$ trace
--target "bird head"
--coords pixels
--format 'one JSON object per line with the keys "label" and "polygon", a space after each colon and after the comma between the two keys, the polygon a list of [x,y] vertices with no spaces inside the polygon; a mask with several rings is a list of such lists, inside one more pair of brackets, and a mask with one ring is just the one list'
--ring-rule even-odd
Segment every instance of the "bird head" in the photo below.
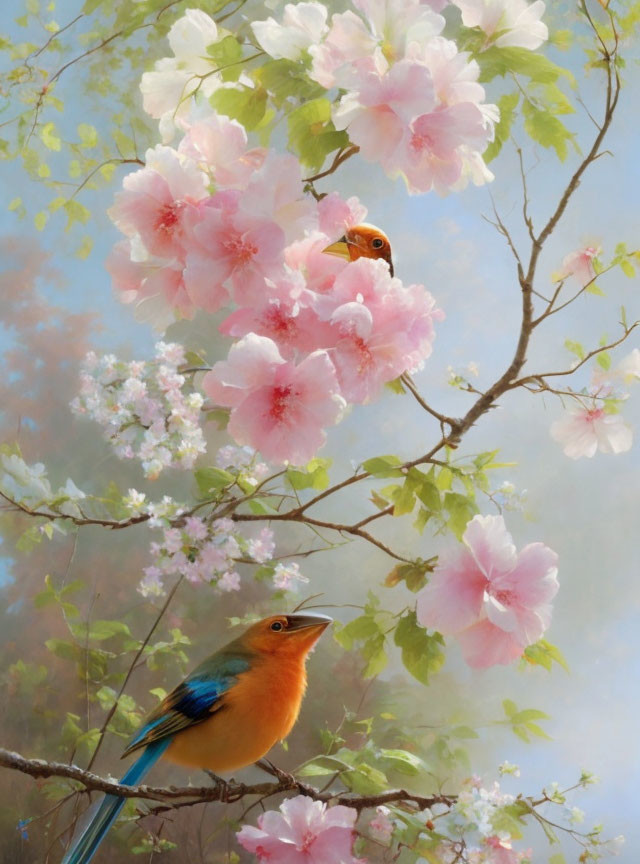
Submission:
{"label": "bird head", "polygon": [[250,648],[258,653],[274,655],[304,657],[308,654],[329,624],[333,622],[328,616],[305,613],[293,613],[268,617],[256,623],[246,632],[244,640]]}
{"label": "bird head", "polygon": [[392,277],[394,273],[390,242],[386,234],[380,229],[365,222],[348,229],[340,239],[327,247],[322,252],[345,258],[350,261],[363,257],[374,259],[381,259],[387,262]]}

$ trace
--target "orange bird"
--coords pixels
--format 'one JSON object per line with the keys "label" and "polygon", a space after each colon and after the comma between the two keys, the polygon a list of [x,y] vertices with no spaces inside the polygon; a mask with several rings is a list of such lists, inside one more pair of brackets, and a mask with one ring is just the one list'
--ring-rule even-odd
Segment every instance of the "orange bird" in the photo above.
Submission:
{"label": "orange bird", "polygon": [[362,223],[347,230],[339,240],[325,248],[323,252],[345,258],[352,261],[362,257],[377,259],[381,259],[387,262],[391,276],[394,275],[390,241],[386,234],[380,229],[373,225],[366,223]]}
{"label": "orange bird", "polygon": [[[254,763],[268,752],[274,744],[287,736],[297,719],[306,686],[306,660],[309,653],[332,619],[321,615],[292,614],[269,617],[253,625],[243,634],[206,659],[158,705],[129,743],[123,756],[142,749],[142,754],[119,781],[127,786],[139,783],[155,762],[162,758],[181,765],[218,772],[232,771]],[[125,798],[107,794],[92,820],[63,860],[62,864],[88,864],[124,804]]]}

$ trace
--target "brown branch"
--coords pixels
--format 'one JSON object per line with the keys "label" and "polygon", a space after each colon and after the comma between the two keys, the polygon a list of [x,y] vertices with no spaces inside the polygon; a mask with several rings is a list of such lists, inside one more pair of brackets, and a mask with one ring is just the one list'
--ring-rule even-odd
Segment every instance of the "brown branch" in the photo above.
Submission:
{"label": "brown branch", "polygon": [[119,691],[100,729],[98,741],[87,766],[87,771],[90,771],[94,763],[103,742],[109,724],[118,707],[120,700],[133,673],[137,666],[138,661],[142,655],[152,636],[166,612],[185,576],[180,576],[173,586],[146,636],[142,642],[126,674]]}
{"label": "brown branch", "polygon": [[393,790],[371,795],[338,794],[327,791],[322,792],[277,769],[270,772],[277,775],[277,781],[253,784],[235,783],[218,783],[212,786],[158,787],[145,785],[128,786],[84,770],[77,766],[37,759],[29,759],[15,752],[0,748],[0,766],[38,778],[61,777],[81,784],[85,790],[112,794],[125,798],[139,798],[164,802],[175,802],[187,800],[191,804],[219,801],[223,803],[232,803],[248,796],[255,795],[266,797],[292,791],[311,797],[315,800],[340,804],[359,810],[377,807],[383,804],[413,804],[419,811],[439,804],[449,808],[454,804],[457,796],[441,794],[422,796],[403,789]]}
{"label": "brown branch", "polygon": [[360,148],[354,144],[349,147],[338,151],[330,167],[323,171],[307,178],[303,178],[303,182],[308,183],[312,183],[317,180],[321,179],[334,173],[337,169],[342,164],[348,159],[359,152]]}

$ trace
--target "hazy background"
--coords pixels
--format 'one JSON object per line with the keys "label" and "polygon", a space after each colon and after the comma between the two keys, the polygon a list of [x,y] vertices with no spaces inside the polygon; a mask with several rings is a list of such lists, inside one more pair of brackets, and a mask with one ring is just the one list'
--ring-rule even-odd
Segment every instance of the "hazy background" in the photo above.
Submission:
{"label": "hazy background", "polygon": [[[602,780],[574,802],[587,811],[586,827],[603,820],[607,837],[625,833],[628,843],[619,861],[634,864],[640,851],[638,738],[639,616],[638,497],[640,462],[638,446],[624,454],[572,462],[549,436],[549,426],[562,410],[558,398],[511,393],[464,438],[461,455],[501,447],[500,460],[519,463],[496,476],[527,490],[525,512],[505,515],[518,546],[540,539],[560,554],[560,587],[548,638],[562,649],[572,671],[506,668],[470,673],[452,640],[445,669],[428,689],[411,680],[415,712],[428,724],[499,719],[503,697],[548,712],[552,719],[543,725],[554,741],[524,744],[502,727],[489,728],[472,752],[473,770],[490,775],[504,758],[521,765],[521,779],[504,784],[532,794],[551,779],[569,787],[585,767]],[[66,407],[74,391],[79,360],[88,348],[147,358],[157,336],[115,300],[102,262],[118,235],[103,213],[112,196],[90,193],[95,249],[84,263],[71,256],[79,241],[52,225],[42,235],[10,213],[1,213],[0,351],[5,372],[0,381],[0,434],[3,441],[20,440],[27,461],[47,461],[57,486],[71,476],[82,489],[95,492],[113,474],[121,483],[147,489],[188,488],[182,476],[146,486],[139,471],[132,477],[109,454],[95,425],[72,420]],[[517,336],[520,294],[510,253],[494,228],[481,218],[492,213],[487,189],[470,189],[458,196],[408,198],[401,184],[386,181],[376,167],[353,161],[318,188],[359,195],[369,209],[369,219],[391,235],[397,274],[406,282],[421,281],[431,290],[448,317],[438,328],[434,354],[416,380],[430,403],[447,414],[462,415],[472,398],[447,386],[447,368],[478,364],[477,387],[489,385],[510,361]],[[536,289],[547,293],[551,275],[566,254],[585,243],[602,245],[604,260],[619,240],[639,247],[637,71],[627,71],[627,86],[608,146],[614,153],[593,165],[542,257]],[[332,479],[349,469],[345,454],[357,460],[392,451],[410,458],[429,449],[438,429],[410,398],[386,395],[374,406],[355,408],[331,434],[323,455],[333,457]],[[73,550],[72,538],[57,540],[25,559],[14,555],[10,530],[0,560],[2,667],[19,657],[51,665],[42,643],[60,624],[52,620],[47,632],[29,632],[29,597],[41,587],[45,572],[63,575]],[[640,316],[639,283],[614,272],[600,281],[608,297],[587,296],[540,328],[530,348],[528,370],[566,368],[571,359],[562,345],[567,336],[593,347],[603,334],[616,335],[619,305],[626,305],[630,322]],[[99,618],[130,604],[134,585],[147,561],[148,531],[139,528],[124,537],[82,531],[69,574],[92,582]],[[413,600],[401,589],[379,588],[393,562],[365,543],[354,543],[303,563],[313,591],[323,591],[327,603],[361,602],[370,586],[394,607]],[[551,211],[577,160],[573,153],[565,165],[531,148],[527,154],[533,218],[538,226]],[[189,588],[179,607],[179,621],[198,645],[191,655],[196,659],[224,640],[219,614],[241,614],[248,598],[228,598],[209,620],[193,619],[198,597]],[[502,216],[521,243],[519,174],[508,154],[491,165],[498,177],[490,189]],[[409,554],[427,557],[441,550],[443,540],[418,536],[406,518],[376,524],[375,532]],[[6,744],[34,756],[54,757],[37,746],[45,741],[30,734],[29,717],[17,717],[5,706],[0,720]],[[313,658],[310,702],[314,720],[322,719],[324,661],[338,649],[323,645]],[[20,195],[36,202],[41,193],[11,164],[3,166],[4,200]],[[371,507],[353,491],[326,508],[334,518]],[[212,345],[213,322],[202,321],[192,342],[214,359],[225,347]],[[598,117],[602,98],[598,79],[580,80],[582,95]],[[12,775],[3,791],[19,789],[35,807],[35,783]],[[302,535],[278,528],[279,551],[296,549]],[[640,421],[638,392],[634,392],[623,414],[638,430]],[[584,113],[570,120],[584,143],[593,131]],[[546,840],[537,832],[534,861],[547,861]],[[7,845],[0,861],[31,860],[20,856]],[[639,343],[633,336],[613,358],[618,360]],[[69,711],[79,703],[74,684],[70,684]],[[577,860],[576,847],[567,846],[568,861]],[[185,329],[176,326],[167,337],[180,338]],[[99,767],[109,769],[106,747]],[[353,613],[347,609],[336,613],[347,621]],[[587,383],[587,372],[572,385]],[[73,3],[63,3],[70,18]]]}

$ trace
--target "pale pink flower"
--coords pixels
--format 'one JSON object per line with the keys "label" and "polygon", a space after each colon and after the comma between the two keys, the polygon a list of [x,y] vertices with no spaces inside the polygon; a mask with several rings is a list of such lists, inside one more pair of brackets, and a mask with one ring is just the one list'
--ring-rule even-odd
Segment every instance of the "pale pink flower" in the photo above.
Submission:
{"label": "pale pink flower", "polygon": [[322,198],[317,205],[319,230],[332,239],[341,236],[347,229],[363,223],[366,219],[367,209],[355,195],[345,201],[336,192],[332,192]]}
{"label": "pale pink flower", "polygon": [[326,352],[317,351],[309,355],[297,366],[283,359],[276,344],[270,339],[249,333],[230,349],[228,360],[217,363],[204,379],[203,388],[214,402],[231,408],[228,430],[237,443],[250,445],[261,452],[270,462],[304,464],[310,460],[326,439],[323,427],[337,423],[345,404],[340,395],[334,368]]}
{"label": "pale pink flower", "polygon": [[161,332],[178,317],[189,318],[193,317],[194,305],[185,288],[182,265],[153,257],[143,261],[131,261],[131,245],[129,241],[122,241],[116,244],[105,262],[105,266],[112,278],[113,287],[119,295],[121,302],[134,304],[136,318],[141,321],[147,321]]}
{"label": "pale pink flower", "polygon": [[326,234],[314,231],[302,240],[293,243],[286,247],[284,255],[286,264],[291,268],[301,272],[306,281],[307,289],[322,295],[329,294],[335,282],[336,276],[350,266],[350,262],[340,257],[324,254],[323,250],[332,242],[337,239],[335,234],[327,236]]}
{"label": "pale pink flower", "polygon": [[162,596],[165,592],[164,586],[162,580],[162,571],[156,566],[151,566],[144,568],[144,577],[140,582],[137,589],[143,597]]}
{"label": "pale pink flower", "polygon": [[240,591],[241,583],[240,575],[234,571],[227,571],[217,581],[216,586],[221,590],[225,592]]}
{"label": "pale pink flower", "polygon": [[350,402],[366,402],[377,396],[383,384],[396,378],[406,371],[415,371],[431,353],[434,337],[434,322],[442,317],[441,311],[436,308],[434,298],[421,285],[403,286],[400,280],[391,277],[386,262],[361,258],[349,264],[336,279],[331,296],[336,305],[330,318],[335,334],[330,353],[335,366],[343,395]]}
{"label": "pale pink flower", "polygon": [[193,516],[189,516],[185,518],[184,532],[189,536],[189,538],[196,541],[205,539],[208,533],[207,528],[204,522],[200,517]]}
{"label": "pale pink flower", "polygon": [[381,72],[387,71],[390,63],[402,61],[411,45],[423,45],[443,30],[445,20],[420,0],[356,0],[354,4],[364,16],[365,21],[350,11],[332,16],[330,32],[324,42],[309,49],[313,62],[311,76],[326,88],[337,86],[347,89],[353,88],[355,74],[361,61],[370,59]]}
{"label": "pale pink flower", "polygon": [[424,64],[431,74],[436,97],[439,103],[450,105],[467,102],[476,103],[480,108],[485,98],[485,89],[478,81],[480,70],[477,61],[469,60],[468,52],[459,52],[456,43],[451,40],[438,36],[423,45],[412,45],[409,57]]}
{"label": "pale pink flower", "polygon": [[190,124],[187,131],[178,148],[180,152],[197,161],[202,169],[211,172],[218,187],[233,188],[245,188],[253,173],[261,167],[265,160],[267,151],[263,148],[247,150],[247,135],[243,126],[235,120],[215,112],[203,119],[200,119]]}
{"label": "pale pink flower", "polygon": [[385,845],[389,845],[394,831],[394,823],[389,817],[390,810],[385,806],[378,806],[376,809],[376,814],[370,822],[368,827],[369,833],[374,840]]}
{"label": "pale pink flower", "polygon": [[140,237],[149,253],[167,259],[183,255],[184,210],[206,196],[207,177],[192,161],[181,156],[172,148],[160,145],[147,151],[145,167],[126,176],[123,181],[123,191],[116,195],[113,206],[107,211],[117,227],[130,238]]}
{"label": "pale pink flower", "polygon": [[275,544],[273,531],[268,528],[262,528],[257,538],[249,539],[248,548],[249,555],[259,563],[264,563],[272,559],[275,548]]}
{"label": "pale pink flower", "polygon": [[191,106],[192,96],[197,90],[206,100],[221,85],[219,76],[210,74],[215,68],[214,61],[207,53],[207,47],[217,41],[219,37],[217,26],[211,17],[201,10],[189,9],[173,24],[167,36],[174,56],[163,58],[156,62],[153,71],[143,73],[140,84],[144,109],[150,116],[159,120],[159,127],[164,142],[170,141],[175,133],[177,121],[187,116]]}
{"label": "pale pink flower", "polygon": [[428,584],[418,595],[417,609],[418,619],[423,626],[435,629],[446,635],[455,635],[461,645],[464,658],[469,665],[476,668],[509,663],[521,656],[525,648],[540,639],[551,622],[551,601],[558,590],[556,553],[540,543],[529,544],[518,553],[507,530],[502,516],[475,516],[469,523],[463,536],[463,545],[454,552],[442,557]]}
{"label": "pale pink flower", "polygon": [[433,186],[441,193],[445,193],[461,178],[464,162],[464,152],[461,148],[465,145],[479,151],[484,150],[492,135],[492,129],[487,125],[485,117],[477,105],[471,102],[461,102],[417,117],[408,128],[398,160],[398,169],[405,176],[410,193],[425,193]]}
{"label": "pale pink flower", "polygon": [[259,44],[268,55],[275,59],[299,60],[304,51],[320,42],[326,31],[327,7],[317,2],[299,2],[295,4],[290,3],[285,6],[281,24],[271,17],[266,20],[252,23],[251,27]]}
{"label": "pale pink flower", "polygon": [[577,250],[566,256],[563,260],[560,272],[556,275],[558,279],[565,279],[572,276],[584,287],[594,279],[596,275],[593,263],[593,259],[597,257],[601,251],[599,247],[588,246]]}
{"label": "pale pink flower", "polygon": [[202,209],[199,220],[192,230],[194,242],[189,248],[184,276],[185,287],[194,304],[215,312],[224,303],[228,285],[233,288],[236,303],[250,303],[263,296],[266,290],[264,279],[276,275],[281,266],[285,241],[283,232],[277,224],[269,219],[227,206],[228,199],[223,195],[215,195]]}
{"label": "pale pink flower", "polygon": [[573,460],[583,457],[592,458],[597,451],[616,454],[628,451],[632,445],[633,434],[631,428],[619,414],[608,414],[601,408],[595,406],[589,407],[576,401],[551,427],[551,435],[554,440],[563,445],[563,452]]}
{"label": "pale pink flower", "polygon": [[331,338],[331,327],[318,318],[314,293],[306,289],[303,277],[299,272],[291,271],[275,281],[265,279],[263,293],[252,305],[235,310],[223,321],[219,328],[222,333],[236,337],[244,336],[251,332],[271,338],[276,342],[283,357],[289,359],[298,351],[306,354],[318,347],[324,347]]}
{"label": "pale pink flower", "polygon": [[296,590],[298,583],[309,583],[308,577],[301,573],[299,566],[296,562],[281,563],[281,562],[276,565],[273,578],[274,586],[281,590]]}
{"label": "pale pink flower", "polygon": [[274,222],[284,233],[287,243],[299,239],[307,229],[315,228],[316,213],[314,202],[303,191],[300,161],[290,154],[281,154],[272,150],[268,152],[267,156],[260,168],[253,172],[250,181],[242,195],[241,204],[243,211],[255,219],[267,222]]}
{"label": "pale pink flower", "polygon": [[522,859],[522,854],[513,849],[510,839],[504,839],[497,835],[493,835],[484,839],[484,854],[481,859],[484,864],[516,864]]}
{"label": "pale pink flower", "polygon": [[356,864],[352,851],[354,828],[358,815],[355,809],[339,805],[327,808],[326,803],[315,801],[306,796],[299,795],[282,802],[279,811],[268,811],[258,816],[258,828],[245,824],[237,835],[239,843],[246,849],[256,855],[259,861],[269,861],[273,864]]}
{"label": "pale pink flower", "polygon": [[618,363],[614,370],[614,375],[622,379],[624,383],[628,384],[634,380],[640,380],[640,349],[635,348]]}
{"label": "pale pink flower", "polygon": [[540,20],[545,10],[545,3],[541,0],[529,4],[523,0],[451,0],[461,10],[463,23],[467,27],[478,27],[489,37],[499,34],[492,43],[499,47],[520,47],[535,51],[548,37],[548,27]]}
{"label": "pale pink flower", "polygon": [[350,139],[359,146],[362,157],[368,161],[381,163],[385,171],[392,172],[396,163],[394,157],[408,126],[415,117],[433,110],[436,106],[434,87],[430,72],[423,64],[409,60],[403,60],[393,65],[388,72],[378,72],[371,62],[360,67],[353,90],[344,95],[333,115],[336,129],[348,129]]}

